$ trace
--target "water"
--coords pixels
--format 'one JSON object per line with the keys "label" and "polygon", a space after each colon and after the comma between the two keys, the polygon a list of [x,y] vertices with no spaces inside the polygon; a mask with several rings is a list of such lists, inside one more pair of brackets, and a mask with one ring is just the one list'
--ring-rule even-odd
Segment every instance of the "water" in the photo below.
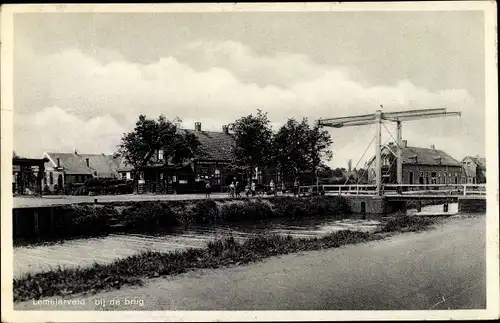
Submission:
{"label": "water", "polygon": [[[103,237],[69,240],[59,243],[49,243],[38,245],[19,246],[14,248],[14,278],[27,273],[34,273],[53,268],[62,267],[89,266],[95,262],[103,264],[148,250],[164,252],[189,248],[200,248],[205,246],[208,241],[233,236],[237,241],[242,241],[250,237],[273,234],[288,235],[296,237],[319,237],[336,231],[349,229],[351,230],[374,231],[381,222],[381,216],[369,216],[365,219],[358,215],[353,215],[350,219],[338,219],[333,216],[306,218],[295,220],[285,219],[276,219],[257,222],[241,222],[225,226],[211,227],[192,227],[186,231],[181,228],[168,232],[152,234],[113,234]],[[429,206],[423,208],[422,212],[437,212],[442,211],[442,206]],[[450,205],[450,214],[453,210],[452,204]]]}

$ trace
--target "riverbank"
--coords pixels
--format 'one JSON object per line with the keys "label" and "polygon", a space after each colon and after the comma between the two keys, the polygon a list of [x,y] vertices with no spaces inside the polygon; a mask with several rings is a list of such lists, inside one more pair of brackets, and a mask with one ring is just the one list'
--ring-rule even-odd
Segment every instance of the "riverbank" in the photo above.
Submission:
{"label": "riverbank", "polygon": [[[162,277],[150,279],[141,287],[124,287],[119,290],[101,292],[95,295],[75,295],[63,297],[47,297],[42,300],[48,304],[31,300],[14,303],[14,310],[70,311],[74,310],[101,311],[105,310],[118,311],[267,310],[419,310],[480,309],[486,307],[486,263],[485,254],[486,232],[485,216],[455,216],[435,224],[438,229],[414,233],[396,234],[387,239],[330,249],[297,253],[274,257],[252,264],[214,269],[203,269],[167,278]],[[75,301],[77,305],[52,305],[47,302],[61,299]]]}
{"label": "riverbank", "polygon": [[94,293],[105,290],[121,288],[126,285],[141,285],[145,279],[163,276],[177,275],[189,271],[206,268],[216,268],[244,264],[261,260],[273,256],[297,252],[327,249],[346,245],[382,239],[394,232],[402,232],[423,230],[434,222],[430,219],[418,217],[398,216],[389,220],[375,233],[347,230],[341,231],[319,238],[293,238],[289,236],[273,236],[252,238],[242,243],[238,242],[233,238],[208,243],[206,248],[200,249],[189,249],[184,251],[164,253],[154,252],[147,252],[116,261],[107,265],[97,265],[87,268],[81,268],[61,269],[34,274],[28,274],[18,279],[14,279],[14,302],[53,296],[62,296],[80,293]]}
{"label": "riverbank", "polygon": [[54,240],[67,239],[75,237],[96,236],[104,233],[117,231],[139,233],[147,233],[181,226],[187,229],[190,225],[221,225],[244,220],[255,221],[273,218],[294,218],[321,216],[328,214],[335,214],[340,218],[348,216],[351,212],[348,202],[344,197],[336,196],[324,196],[301,198],[281,197],[257,198],[248,198],[215,200],[211,199],[195,200],[112,202],[109,203],[61,205],[35,209],[22,208],[13,210],[14,243],[23,240]]}

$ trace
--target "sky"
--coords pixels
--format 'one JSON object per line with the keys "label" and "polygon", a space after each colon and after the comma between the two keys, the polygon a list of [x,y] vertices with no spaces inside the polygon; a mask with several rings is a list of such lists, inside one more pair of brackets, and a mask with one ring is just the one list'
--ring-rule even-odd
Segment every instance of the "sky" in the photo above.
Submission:
{"label": "sky", "polygon": [[[433,144],[459,160],[466,156],[485,155],[485,65],[483,13],[478,11],[434,12],[393,12],[301,12],[139,13],[16,13],[14,20],[14,149],[19,156],[40,157],[44,151],[95,153],[114,153],[123,133],[133,130],[139,113],[155,119],[162,113],[169,118],[180,117],[185,128],[193,128],[195,122],[200,121],[204,130],[220,130],[223,125],[261,109],[267,112],[275,130],[289,119],[307,117],[312,123],[315,119],[372,113],[379,108],[386,112],[415,109],[442,108],[461,112],[463,116],[403,122],[403,137],[410,146],[429,147]],[[346,167],[349,159],[359,166],[374,153],[374,146],[368,146],[375,133],[374,125],[341,129],[329,129],[333,142],[331,167]],[[383,130],[382,142],[392,141],[396,125],[388,124]]]}

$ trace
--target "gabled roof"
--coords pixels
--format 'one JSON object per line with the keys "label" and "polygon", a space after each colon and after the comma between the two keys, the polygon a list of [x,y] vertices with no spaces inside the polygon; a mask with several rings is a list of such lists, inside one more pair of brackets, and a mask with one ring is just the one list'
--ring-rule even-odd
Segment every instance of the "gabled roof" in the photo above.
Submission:
{"label": "gabled roof", "polygon": [[486,159],[484,158],[476,157],[466,156],[463,160],[468,159],[472,160],[475,164],[485,169],[486,169]]}
{"label": "gabled roof", "polygon": [[59,166],[63,168],[65,173],[69,174],[86,175],[93,175],[93,171],[87,166],[85,160],[80,156],[73,153],[64,153],[46,152],[51,161],[53,167],[57,167],[57,159],[59,159]]}
{"label": "gabled roof", "polygon": [[[48,156],[53,167],[57,167],[57,159],[59,159],[60,165],[66,174],[77,175],[94,175],[96,171],[99,177],[111,177],[116,174],[118,167],[118,161],[113,156],[101,154],[86,154],[64,153],[48,152],[43,155]],[[87,166],[86,158],[89,158],[89,166]]]}
{"label": "gabled roof", "polygon": [[134,170],[133,169],[133,167],[127,163],[126,159],[123,157],[118,155],[118,156],[115,157],[115,160],[118,166],[117,167],[117,171],[122,171],[126,172]]}
{"label": "gabled roof", "polygon": [[89,167],[93,172],[97,171],[97,174],[101,177],[112,177],[116,175],[118,166],[118,161],[114,159],[112,155],[96,154],[79,154],[82,158],[86,165],[86,159],[89,158]]}
{"label": "gabled roof", "polygon": [[227,161],[231,160],[231,153],[232,147],[235,142],[233,136],[224,132],[206,131],[199,131],[184,129],[180,130],[189,133],[194,134],[198,139],[201,145],[200,150],[201,148],[202,153],[195,156],[195,159],[204,160],[208,160]]}
{"label": "gabled roof", "polygon": [[[416,164],[421,165],[427,165],[456,166],[461,166],[460,162],[455,159],[445,152],[441,150],[432,149],[432,148],[411,147],[407,146],[408,147],[402,147],[401,150],[402,163],[405,164],[412,165]],[[383,147],[382,154],[387,153],[392,153],[395,157],[397,150],[397,146],[387,145]],[[368,163],[372,163],[375,157],[372,157]]]}

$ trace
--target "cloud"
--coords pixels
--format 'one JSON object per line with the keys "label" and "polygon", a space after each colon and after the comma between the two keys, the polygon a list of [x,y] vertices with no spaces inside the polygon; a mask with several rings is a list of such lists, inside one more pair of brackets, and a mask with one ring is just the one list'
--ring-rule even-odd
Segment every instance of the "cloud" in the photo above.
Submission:
{"label": "cloud", "polygon": [[63,152],[71,152],[75,150],[86,153],[112,153],[116,151],[116,147],[120,139],[120,135],[127,130],[108,114],[103,116],[99,116],[84,120],[57,107],[48,107],[32,115],[16,115],[14,121],[15,126],[14,145],[16,152],[25,155],[36,157],[40,157],[44,151]]}
{"label": "cloud", "polygon": [[[119,141],[121,133],[131,130],[139,112],[155,118],[161,113],[172,118],[177,116],[184,120],[186,126],[191,128],[195,121],[202,121],[204,129],[219,130],[222,125],[259,109],[267,111],[272,122],[277,126],[286,122],[289,117],[315,119],[319,118],[370,113],[382,105],[386,111],[443,107],[464,112],[461,120],[447,119],[419,121],[404,124],[404,137],[416,145],[432,143],[453,153],[460,159],[463,154],[484,153],[484,109],[475,105],[475,100],[464,89],[452,89],[435,92],[414,85],[408,79],[391,86],[368,85],[363,81],[349,77],[349,68],[316,64],[304,55],[278,53],[274,56],[262,56],[240,43],[232,42],[213,43],[197,42],[187,45],[174,55],[149,64],[140,64],[127,61],[120,55],[108,50],[88,55],[76,49],[68,49],[55,54],[43,55],[27,51],[15,61],[15,144],[20,153],[28,154],[41,149],[72,150],[76,148],[90,152],[111,152]],[[335,163],[345,164],[348,158],[358,159],[373,135],[368,128],[330,130],[334,141]],[[457,145],[450,138],[462,141]]]}

